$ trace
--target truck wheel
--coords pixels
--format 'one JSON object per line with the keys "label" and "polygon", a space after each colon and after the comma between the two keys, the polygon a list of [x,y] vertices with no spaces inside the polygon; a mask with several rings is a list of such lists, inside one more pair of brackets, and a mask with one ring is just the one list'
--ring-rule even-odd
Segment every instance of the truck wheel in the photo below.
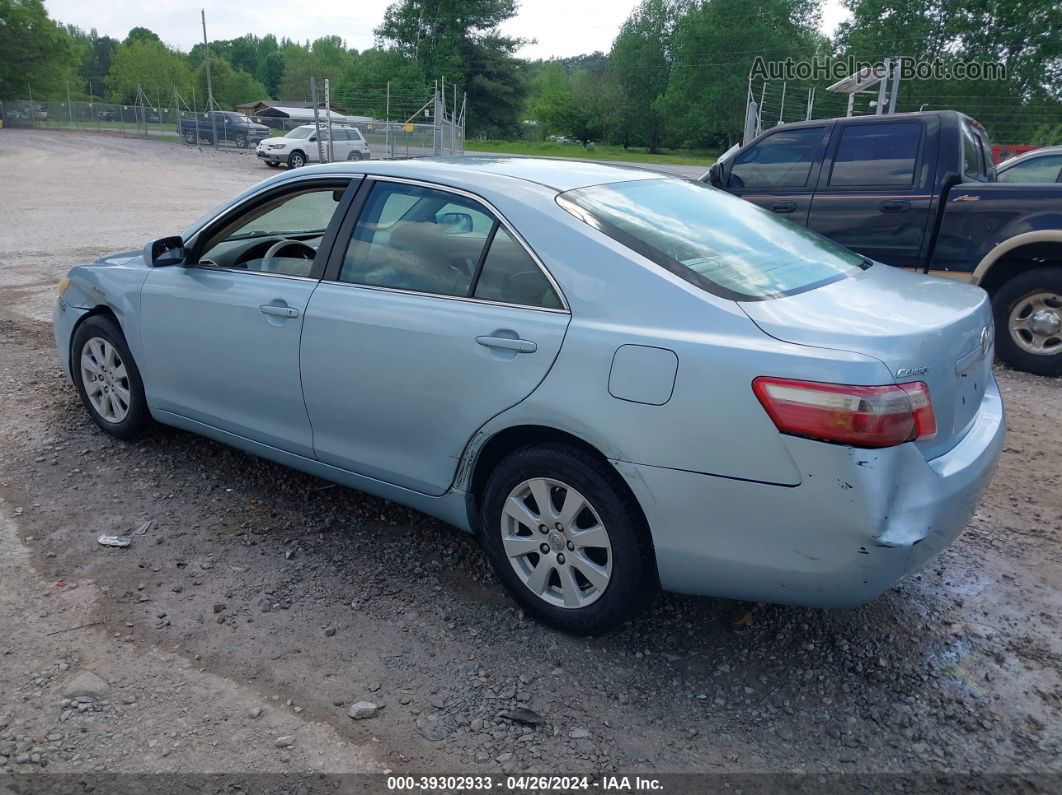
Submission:
{"label": "truck wheel", "polygon": [[242,134],[238,134],[235,139],[235,143],[238,148],[242,149],[247,148],[248,144],[248,140],[246,136]]}
{"label": "truck wheel", "polygon": [[193,131],[189,130],[184,132],[184,139],[186,143],[193,145],[197,143],[196,135]]}
{"label": "truck wheel", "polygon": [[1013,368],[1040,375],[1053,376],[1062,375],[1062,268],[1039,268],[1019,275],[1005,282],[993,296],[993,309],[996,328],[996,342],[999,358]]}
{"label": "truck wheel", "polygon": [[306,156],[300,151],[295,151],[290,154],[287,162],[289,167],[293,169],[302,167],[306,165]]}

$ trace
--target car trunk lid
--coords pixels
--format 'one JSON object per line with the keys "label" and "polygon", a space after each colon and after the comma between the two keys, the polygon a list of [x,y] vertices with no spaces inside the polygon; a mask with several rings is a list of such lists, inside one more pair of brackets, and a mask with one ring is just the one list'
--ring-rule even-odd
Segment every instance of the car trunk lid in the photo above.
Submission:
{"label": "car trunk lid", "polygon": [[877,264],[871,268],[823,287],[790,296],[738,304],[761,330],[777,339],[798,344],[856,352],[875,357],[887,367],[895,383],[922,381],[928,385],[937,423],[936,436],[915,442],[928,460],[944,454],[962,439],[973,421],[991,376],[992,321],[987,293],[975,287]]}

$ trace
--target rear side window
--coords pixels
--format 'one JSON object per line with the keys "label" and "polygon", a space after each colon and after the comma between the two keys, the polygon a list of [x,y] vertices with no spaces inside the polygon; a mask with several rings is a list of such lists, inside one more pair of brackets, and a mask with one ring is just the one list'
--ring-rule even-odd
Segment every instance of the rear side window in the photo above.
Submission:
{"label": "rear side window", "polygon": [[988,168],[981,136],[964,121],[961,126],[962,134],[964,170],[964,178],[969,180],[982,181],[987,178]]}
{"label": "rear side window", "polygon": [[763,188],[802,187],[806,185],[817,147],[823,135],[823,126],[790,130],[783,130],[772,134],[737,155],[729,177],[728,186],[734,188]]}
{"label": "rear side window", "polygon": [[556,293],[546,277],[527,252],[504,227],[499,226],[491,243],[476,283],[473,295],[477,298],[505,303],[554,309],[560,309],[562,305]]}
{"label": "rear side window", "polygon": [[557,199],[561,206],[581,220],[679,277],[711,293],[737,301],[764,300],[806,291],[844,278],[870,266],[867,260],[810,230],[800,227],[748,202],[697,182],[674,179],[646,179],[597,186],[562,193]]}
{"label": "rear side window", "polygon": [[914,184],[914,174],[921,135],[921,123],[906,123],[856,124],[842,129],[828,184],[833,187],[868,186],[909,187]]}

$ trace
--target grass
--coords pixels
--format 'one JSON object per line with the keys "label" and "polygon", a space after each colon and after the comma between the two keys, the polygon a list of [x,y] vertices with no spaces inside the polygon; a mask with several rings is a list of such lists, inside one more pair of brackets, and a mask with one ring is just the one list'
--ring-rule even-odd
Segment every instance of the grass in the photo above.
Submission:
{"label": "grass", "polygon": [[471,154],[480,152],[555,157],[564,157],[587,160],[622,161],[636,163],[702,166],[706,168],[716,161],[715,153],[687,150],[665,150],[651,154],[643,148],[624,148],[620,146],[592,144],[586,147],[579,144],[564,144],[549,142],[479,140],[466,140],[466,151]]}

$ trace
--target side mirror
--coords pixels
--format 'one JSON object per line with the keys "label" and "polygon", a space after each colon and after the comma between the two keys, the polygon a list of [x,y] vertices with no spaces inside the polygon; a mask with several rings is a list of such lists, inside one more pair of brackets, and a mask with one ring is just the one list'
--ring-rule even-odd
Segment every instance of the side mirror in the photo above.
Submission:
{"label": "side mirror", "polygon": [[144,252],[144,260],[149,266],[156,267],[179,265],[184,263],[186,256],[183,239],[179,236],[172,236],[153,241],[146,246]]}
{"label": "side mirror", "polygon": [[467,213],[457,212],[449,212],[440,214],[437,218],[437,223],[445,227],[448,234],[458,234],[471,232],[473,229],[473,221],[471,215]]}
{"label": "side mirror", "polygon": [[721,163],[715,162],[710,168],[706,175],[702,179],[714,187],[719,188],[723,188],[723,178],[722,173],[723,167]]}

